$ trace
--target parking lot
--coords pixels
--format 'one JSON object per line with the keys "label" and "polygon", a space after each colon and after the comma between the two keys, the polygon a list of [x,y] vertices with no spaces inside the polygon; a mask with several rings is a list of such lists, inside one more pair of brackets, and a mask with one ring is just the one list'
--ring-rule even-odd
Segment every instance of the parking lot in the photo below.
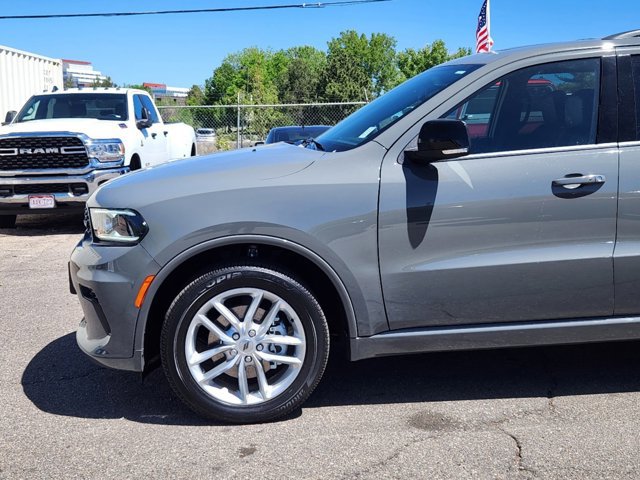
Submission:
{"label": "parking lot", "polygon": [[475,352],[459,352],[377,359],[351,364],[333,358],[320,386],[301,411],[277,423],[242,426],[210,424],[190,412],[173,395],[159,369],[142,380],[138,374],[106,370],[90,362],[75,346],[74,330],[82,315],[76,298],[68,292],[66,261],[83,228],[80,215],[60,217],[20,217],[16,230],[0,230],[0,478],[168,478],[638,478],[640,474],[640,344],[630,343]]}

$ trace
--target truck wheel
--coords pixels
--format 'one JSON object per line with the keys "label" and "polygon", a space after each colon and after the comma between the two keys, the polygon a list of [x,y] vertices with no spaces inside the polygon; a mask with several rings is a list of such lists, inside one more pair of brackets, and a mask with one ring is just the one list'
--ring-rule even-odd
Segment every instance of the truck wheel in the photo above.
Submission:
{"label": "truck wheel", "polygon": [[129,165],[130,171],[140,170],[141,166],[141,162],[140,158],[136,155],[134,155],[131,160]]}
{"label": "truck wheel", "polygon": [[325,369],[329,351],[328,327],[322,309],[312,294],[294,278],[267,267],[251,265],[237,265],[213,270],[193,280],[175,298],[166,315],[161,336],[162,364],[170,385],[179,398],[200,415],[225,422],[246,423],[269,421],[288,414],[303,403],[317,386]]}
{"label": "truck wheel", "polygon": [[191,155],[192,157],[196,156],[196,146],[197,145],[193,144],[191,150]]}
{"label": "truck wheel", "polygon": [[15,215],[0,215],[0,228],[14,228],[16,223],[16,220],[17,216]]}

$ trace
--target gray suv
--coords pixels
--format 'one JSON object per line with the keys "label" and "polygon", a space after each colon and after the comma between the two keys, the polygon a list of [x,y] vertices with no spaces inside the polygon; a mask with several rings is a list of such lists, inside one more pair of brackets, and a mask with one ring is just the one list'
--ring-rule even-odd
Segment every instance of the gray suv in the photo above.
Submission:
{"label": "gray suv", "polygon": [[104,366],[142,372],[160,362],[175,393],[198,414],[229,422],[268,421],[300,407],[321,379],[331,347],[344,340],[351,360],[402,353],[640,339],[640,30],[595,40],[526,48],[462,58],[428,70],[367,105],[330,130],[300,146],[280,144],[185,160],[129,174],[105,184],[88,200],[87,233],[71,255],[70,278],[85,313],[76,336],[81,349]]}

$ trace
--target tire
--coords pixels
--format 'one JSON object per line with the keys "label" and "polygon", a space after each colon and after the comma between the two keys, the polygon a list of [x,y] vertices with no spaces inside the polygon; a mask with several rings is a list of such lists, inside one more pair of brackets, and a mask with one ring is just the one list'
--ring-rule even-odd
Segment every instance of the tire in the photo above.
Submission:
{"label": "tire", "polygon": [[269,421],[288,414],[301,405],[317,386],[325,369],[329,352],[329,331],[322,309],[312,294],[293,277],[266,266],[238,265],[219,268],[196,278],[179,293],[167,311],[161,334],[161,350],[162,364],[169,384],[180,399],[200,416],[231,423],[255,423]]}
{"label": "tire", "polygon": [[15,228],[17,216],[15,215],[0,215],[0,228],[6,228],[8,229]]}
{"label": "tire", "polygon": [[136,155],[131,159],[129,169],[130,167],[130,171],[135,171],[141,169],[141,162],[140,158]]}

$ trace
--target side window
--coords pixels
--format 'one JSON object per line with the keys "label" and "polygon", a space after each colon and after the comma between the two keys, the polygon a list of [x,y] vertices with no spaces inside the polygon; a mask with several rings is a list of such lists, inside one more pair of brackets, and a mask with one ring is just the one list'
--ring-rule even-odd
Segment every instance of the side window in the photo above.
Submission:
{"label": "side window", "polygon": [[142,109],[143,107],[140,95],[134,95],[133,100],[134,110],[135,120],[141,120],[142,118]]}
{"label": "side window", "polygon": [[36,100],[36,101],[32,103],[28,109],[20,119],[20,121],[26,121],[33,120],[37,118],[36,115],[39,109],[40,105],[40,100]]}
{"label": "side window", "polygon": [[597,111],[599,93],[600,59],[584,59],[543,64],[515,71],[479,91],[470,98],[449,112],[445,117],[465,121],[470,139],[472,153],[482,153],[590,144],[596,143]]}
{"label": "side window", "polygon": [[158,123],[159,121],[158,115],[155,106],[149,97],[145,96],[141,96],[141,98],[143,106],[147,108],[150,114],[151,119],[154,123]]}
{"label": "side window", "polygon": [[635,55],[631,57],[632,59],[632,67],[634,87],[635,99],[636,125],[636,140],[640,140],[640,55]]}

